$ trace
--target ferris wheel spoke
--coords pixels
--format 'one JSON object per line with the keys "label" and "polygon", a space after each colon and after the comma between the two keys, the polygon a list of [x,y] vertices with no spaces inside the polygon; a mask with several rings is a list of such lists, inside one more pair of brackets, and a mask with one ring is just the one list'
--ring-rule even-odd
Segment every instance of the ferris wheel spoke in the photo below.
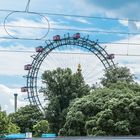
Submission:
{"label": "ferris wheel spoke", "polygon": [[[91,57],[86,59],[85,74],[84,72],[85,77],[90,77],[90,75],[92,75],[95,71],[97,68],[99,64],[99,60],[95,59],[95,57],[93,57],[89,56]],[[87,67],[89,69],[87,72]],[[88,63],[87,64],[87,62],[88,62]],[[89,66],[89,64],[90,64],[90,65]]]}

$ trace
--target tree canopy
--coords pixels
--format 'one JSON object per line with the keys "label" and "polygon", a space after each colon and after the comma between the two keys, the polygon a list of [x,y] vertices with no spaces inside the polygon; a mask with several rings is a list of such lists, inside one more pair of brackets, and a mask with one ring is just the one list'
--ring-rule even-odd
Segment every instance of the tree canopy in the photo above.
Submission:
{"label": "tree canopy", "polygon": [[130,73],[130,70],[126,67],[120,67],[112,68],[112,67],[107,70],[107,72],[106,70],[104,75],[101,79],[101,83],[103,86],[107,86],[107,88],[110,84],[114,83],[117,83],[119,81],[129,83],[133,83],[134,81],[134,75]]}
{"label": "tree canopy", "polygon": [[42,121],[38,121],[34,126],[33,124],[33,131],[35,132],[35,136],[41,136],[41,134],[46,133],[50,132],[49,131],[49,125],[48,121],[44,120],[40,120]]}
{"label": "tree canopy", "polygon": [[24,107],[20,107],[22,108],[18,109],[18,111],[9,115],[10,118],[12,122],[19,126],[20,128],[22,133],[26,132],[28,130],[32,131],[33,129],[33,125],[37,123],[36,122],[42,119],[43,118],[43,114],[39,111],[37,107],[32,105],[27,105]]}
{"label": "tree canopy", "polygon": [[0,111],[0,136],[5,134],[14,133],[18,133],[20,129],[17,125],[12,123],[10,119],[7,115],[5,111],[1,111],[1,108]]}
{"label": "tree canopy", "polygon": [[48,121],[50,125],[50,128],[53,132],[58,133],[59,129],[62,128],[62,127],[65,122],[65,117],[67,113],[67,108],[68,108],[70,103],[73,99],[82,97],[85,95],[89,94],[90,89],[88,85],[86,84],[85,83],[84,79],[80,71],[75,72],[77,73],[72,73],[71,69],[67,68],[65,69],[57,68],[57,69],[52,71],[48,70],[43,73],[42,78],[44,82],[45,80],[46,86],[47,87],[43,89],[46,98],[48,99],[49,103],[47,107],[46,108],[46,118]]}
{"label": "tree canopy", "polygon": [[[76,100],[72,106],[70,107],[66,117],[66,121],[63,127],[60,131],[60,134],[65,135],[69,135],[73,136],[78,135],[78,136],[87,135],[95,135],[93,136],[101,135],[110,136],[115,135],[113,136],[128,135],[140,135],[140,121],[139,123],[140,115],[140,93],[133,90],[132,91],[133,88],[124,87],[124,83],[122,83],[122,86],[111,88],[113,89],[105,88],[99,89],[88,95]],[[130,86],[136,87],[138,85],[133,85]],[[120,84],[121,86],[121,81]]]}
{"label": "tree canopy", "polygon": [[[9,115],[12,122],[19,126],[21,130],[21,132],[25,132],[27,128],[35,132],[35,136],[39,136],[43,133],[50,132],[59,133],[59,135],[74,136],[84,136],[88,135],[99,136],[109,136],[132,135],[140,135],[140,85],[134,81],[134,77],[130,72],[128,68],[124,67],[117,67],[114,69],[110,68],[105,73],[101,80],[102,86],[95,87],[94,90],[86,84],[82,75],[81,70],[77,70],[74,74],[71,69],[67,68],[66,69],[58,68],[52,71],[48,70],[43,73],[42,78],[43,82],[47,85],[40,89],[44,94],[47,103],[45,109],[46,120],[45,121],[42,114],[38,111],[37,107],[33,106],[26,106],[21,108],[15,113]],[[4,111],[1,116],[6,121],[3,122],[10,124],[10,128],[6,126],[5,132],[13,130],[18,130],[17,126],[11,123],[9,119],[2,116],[5,116]]]}

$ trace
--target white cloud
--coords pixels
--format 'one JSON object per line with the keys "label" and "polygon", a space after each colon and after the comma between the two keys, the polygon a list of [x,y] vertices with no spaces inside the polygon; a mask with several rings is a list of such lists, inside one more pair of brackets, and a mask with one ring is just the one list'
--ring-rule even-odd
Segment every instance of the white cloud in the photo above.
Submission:
{"label": "white cloud", "polygon": [[[58,29],[64,29],[82,30],[83,28],[80,27],[80,25],[76,26],[72,26],[68,20],[64,22],[64,21],[62,22],[61,18],[57,18],[57,20],[52,19],[51,17],[43,16],[42,17],[37,15],[36,20],[29,19],[25,16],[26,14],[25,12],[25,15],[21,15],[21,18],[19,15],[14,19],[11,20],[10,17],[7,19],[5,26],[5,30],[3,26],[1,26],[0,31],[1,31],[0,34],[1,37],[6,37],[21,38],[34,39],[38,39],[46,37],[49,27],[50,27],[50,31],[57,32],[57,30]],[[83,18],[78,18],[64,17],[67,19],[71,19],[80,23],[85,24],[91,24],[89,21]],[[83,29],[85,30],[96,30],[96,28],[87,28],[89,27],[85,28]],[[56,29],[56,30],[51,29],[52,28]]]}
{"label": "white cloud", "polygon": [[26,14],[22,17],[16,17],[16,19],[12,20],[8,20],[5,25],[5,28],[9,35],[16,38],[28,38],[39,39],[45,36],[45,35],[48,31],[49,26],[47,21],[45,17],[43,15],[42,17],[38,15],[37,14],[36,20],[38,21],[35,21],[31,19],[25,19],[28,17],[24,17]]}
{"label": "white cloud", "polygon": [[107,48],[107,51],[111,53],[112,52],[116,53],[117,54],[127,54],[127,53],[129,54],[138,55],[140,51],[139,45],[140,43],[140,35],[134,35],[132,36],[132,35],[128,37],[130,38],[128,38],[114,42],[112,42],[117,44],[106,44]]}
{"label": "white cloud", "polygon": [[118,20],[121,24],[128,27],[128,20]]}
{"label": "white cloud", "polygon": [[[0,75],[23,75],[27,73],[24,70],[24,65],[30,63],[31,63],[32,58],[30,57],[31,53],[27,53],[23,52],[25,53],[15,52],[1,52],[0,59],[1,68],[0,71]],[[26,48],[21,45],[17,46],[12,46],[8,48],[7,49],[7,50],[26,50],[24,49]],[[5,47],[0,47],[1,50],[6,50],[6,49]],[[27,51],[27,48],[26,49]]]}
{"label": "white cloud", "polygon": [[85,15],[91,15],[97,13],[95,14],[99,14],[100,13],[101,15],[102,11],[100,11],[99,7],[95,6],[97,5],[92,4],[89,2],[85,0],[79,0],[81,1],[76,0],[78,1],[72,0],[71,1],[71,2],[73,6],[72,10],[74,11],[72,12],[78,15],[82,15],[80,14]]}
{"label": "white cloud", "polygon": [[81,23],[87,24],[91,24],[89,21],[82,18],[78,18],[75,20]]}
{"label": "white cloud", "polygon": [[76,21],[80,23],[86,24],[90,24],[92,23],[88,21],[90,20],[84,18],[76,17],[72,17],[68,16],[64,18],[67,20]]}
{"label": "white cloud", "polygon": [[25,10],[26,1],[24,0],[22,2],[17,0],[11,0],[13,1],[9,0],[5,0],[7,1],[0,1],[0,2],[1,9],[5,9],[9,10],[7,9],[14,10],[23,10],[21,11]]}
{"label": "white cloud", "polygon": [[[127,44],[106,44],[107,48],[106,49],[108,53],[112,53],[116,54],[115,59],[115,63],[118,63],[119,66],[124,66],[128,67],[133,74],[137,77],[139,77],[140,71],[140,55],[139,51],[140,53],[140,48],[138,44],[140,44],[140,35],[136,35],[134,36],[130,36],[129,41],[128,39],[124,39],[113,43],[121,43],[125,42]],[[133,44],[131,45],[128,43],[134,43],[134,46]],[[140,82],[138,79],[137,82]]]}
{"label": "white cloud", "polygon": [[4,110],[9,113],[15,112],[14,111],[14,93],[18,93],[18,102],[17,100],[18,109],[20,107],[28,104],[29,103],[24,100],[25,95],[22,95],[20,91],[20,89],[15,89],[9,88],[6,86],[2,84],[0,84],[0,93],[1,105],[0,103],[2,110]]}
{"label": "white cloud", "polygon": [[135,24],[138,29],[140,29],[140,21],[136,21]]}

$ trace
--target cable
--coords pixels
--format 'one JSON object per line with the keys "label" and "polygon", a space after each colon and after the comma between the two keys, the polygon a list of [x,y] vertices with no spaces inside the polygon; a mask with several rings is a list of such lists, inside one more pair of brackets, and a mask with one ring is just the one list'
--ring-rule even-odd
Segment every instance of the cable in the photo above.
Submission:
{"label": "cable", "polygon": [[[24,38],[18,38],[4,37],[0,37],[0,39],[4,39],[15,40],[20,40],[33,41],[31,40],[38,41],[43,41],[41,40],[46,41],[54,41],[52,40],[48,39],[50,40],[46,39],[38,39]],[[121,45],[129,45],[127,44],[131,45],[140,46],[140,43],[132,43],[120,42],[122,43],[116,42],[115,42],[103,41],[105,42],[101,41],[102,42],[98,41],[98,43],[103,44],[108,44]]]}
{"label": "cable", "polygon": [[[10,33],[11,32],[7,30],[7,26],[8,27],[6,24],[7,20],[9,17],[10,16],[15,13],[17,12],[15,11],[13,12],[11,12],[8,14],[7,15],[4,19],[3,25],[1,26],[3,26],[5,31],[7,34],[8,35],[13,38],[16,38],[16,36],[14,36],[14,35]],[[42,39],[45,38],[48,34],[50,29],[50,25],[49,21],[46,16],[35,13],[36,14],[45,19],[47,23],[47,27],[48,25],[46,33],[42,36],[38,39]],[[22,26],[25,28],[26,27],[27,29],[27,26]],[[20,26],[19,26],[20,28],[22,27]],[[11,27],[12,27],[12,26],[11,25]],[[14,27],[14,26],[13,25],[13,27]]]}
{"label": "cable", "polygon": [[28,0],[25,10],[25,12],[29,12],[29,8],[30,0]]}
{"label": "cable", "polygon": [[[27,13],[32,13],[30,14],[35,13],[46,15],[57,16],[70,17],[74,17],[87,18],[96,19],[100,19],[105,20],[103,19],[110,20],[116,20],[119,21],[117,20],[128,21],[139,22],[140,20],[136,19],[132,19],[120,18],[116,18],[102,17],[94,16],[80,15],[66,14],[53,13],[43,12],[45,13],[41,12],[37,12],[31,11]],[[1,12],[14,12],[14,10],[12,10],[0,9]],[[16,12],[20,12],[18,13],[22,12],[22,13],[26,11],[16,11]]]}
{"label": "cable", "polygon": [[25,50],[27,51],[15,50],[0,50],[0,52],[12,52],[10,53],[15,52],[28,53],[34,53],[36,51],[29,51]]}
{"label": "cable", "polygon": [[[93,32],[101,33],[116,34],[124,34],[128,35],[129,34],[136,35],[140,34],[140,33],[136,33],[124,32],[111,31],[107,31],[95,30],[85,30],[79,29],[65,28],[51,28],[49,29],[55,30],[66,30],[70,31],[85,32],[91,32],[95,33]],[[21,37],[23,38],[14,37],[10,38],[11,37],[0,37],[2,39],[12,39],[27,40],[47,40],[45,39],[44,38],[44,37],[40,39],[41,38],[25,38]],[[20,27],[25,28],[36,28],[43,29],[47,29],[49,28],[44,27],[40,27],[28,26],[30,27],[24,26],[18,26],[10,25],[6,25],[6,27],[18,27],[22,28]],[[118,44],[129,44],[124,42],[125,43],[115,43],[105,42],[101,42],[99,43],[103,43]],[[140,45],[140,44],[136,43],[128,43],[131,45]],[[2,25],[0,25],[0,26],[4,26]]]}
{"label": "cable", "polygon": [[[63,31],[61,30],[68,31],[66,30],[71,31],[86,32],[93,32],[94,34],[94,32],[98,33],[102,33],[115,34],[124,34],[129,35],[127,34],[132,35],[139,35],[140,33],[140,32],[134,33],[136,32],[132,33],[134,32],[124,32],[112,31],[98,30],[83,29],[73,28],[55,28],[51,27],[48,29],[56,30],[58,30]],[[38,29],[47,29],[49,28],[47,27],[42,27],[28,26],[24,26],[10,25],[5,25],[5,27],[16,27],[23,28]],[[0,25],[0,26],[4,26],[2,25]]]}
{"label": "cable", "polygon": [[[79,53],[73,52],[75,53],[69,52],[58,52],[54,51],[50,53],[53,54],[67,54],[71,55],[72,54],[85,55],[94,55],[91,53],[86,53],[82,52],[84,53],[78,52]],[[0,53],[6,52],[10,52],[10,53],[14,52],[25,53],[35,53],[35,51],[30,51],[26,50],[22,51],[24,50],[0,50]],[[140,56],[140,54],[114,54],[117,56]]]}
{"label": "cable", "polygon": [[[68,30],[69,31],[85,32],[90,32],[94,33],[94,32],[98,33],[102,33],[115,34],[122,34],[129,35],[127,34],[132,35],[139,35],[140,33],[140,32],[138,33],[139,32],[135,33],[129,32],[124,32],[112,31],[98,30],[92,30],[88,29],[82,30],[84,29],[80,29],[74,28],[76,29],[72,28],[50,28],[50,26],[46,27],[42,27],[28,26],[29,27],[25,26],[21,26],[9,25],[4,24],[5,29],[9,36],[12,36],[13,38],[17,38],[15,37],[14,37],[10,34],[8,32],[6,29],[6,27],[14,27],[25,28],[36,29],[34,28],[39,29],[48,29],[49,32],[49,29],[55,30],[59,31],[57,30],[63,31],[61,30],[66,31]],[[22,12],[23,14],[23,11],[14,11],[10,10],[10,13],[11,11],[10,15],[9,13],[8,16],[11,15],[11,12],[12,13],[17,12]],[[42,16],[42,13],[35,13],[37,14],[41,14]],[[30,0],[29,0],[27,6],[30,2]],[[28,13],[32,13],[34,12],[30,12]],[[100,17],[101,19],[103,18],[101,17]],[[0,26],[4,26],[2,25],[0,25]],[[8,11],[9,11],[9,10],[5,10]],[[4,11],[3,9],[2,11]],[[121,20],[120,18],[119,20]],[[35,40],[37,40],[36,38]],[[46,35],[45,36],[46,38]],[[43,37],[44,39],[44,36]]]}
{"label": "cable", "polygon": [[42,40],[46,41],[46,39],[42,38],[44,39],[36,38],[22,38],[14,37],[14,38],[9,36],[7,37],[0,37],[0,39],[4,39],[15,40],[23,40],[30,41],[34,40],[35,41],[42,41]]}

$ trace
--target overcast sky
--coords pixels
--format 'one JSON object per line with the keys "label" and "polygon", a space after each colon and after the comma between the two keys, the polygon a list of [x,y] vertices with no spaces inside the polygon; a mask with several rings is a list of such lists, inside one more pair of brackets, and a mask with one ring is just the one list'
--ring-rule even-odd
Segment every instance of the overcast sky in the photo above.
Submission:
{"label": "overcast sky", "polygon": [[[78,29],[82,37],[89,35],[90,39],[95,41],[98,39],[102,47],[107,46],[106,49],[108,53],[112,53],[116,54],[114,62],[120,66],[125,66],[129,67],[132,73],[136,75],[136,79],[139,83],[140,77],[140,56],[120,56],[123,55],[140,55],[140,15],[139,13],[140,1],[136,0],[131,1],[127,0],[80,0],[31,0],[28,11],[33,13],[26,13],[27,0],[1,0],[0,3],[0,65],[1,63],[0,72],[0,104],[3,110],[5,110],[9,113],[14,111],[14,98],[13,94],[18,92],[18,107],[23,106],[29,102],[25,98],[27,97],[26,93],[21,93],[19,88],[26,85],[26,80],[22,77],[28,73],[23,69],[25,64],[30,64],[33,59],[29,56],[35,54],[35,47],[42,45],[45,46],[45,40],[52,39],[53,35],[59,34],[63,36],[68,33],[73,34],[78,31],[73,31]],[[101,65],[99,60],[95,56],[87,55],[63,55],[51,53],[45,60],[46,65],[45,68],[42,64],[42,68],[47,69],[54,69],[58,67],[69,67],[75,72],[78,64],[81,63],[82,67],[82,71],[86,81],[90,84],[95,83],[103,75],[103,71],[104,67]],[[61,51],[78,52],[80,53],[84,51],[77,48],[73,49],[70,47],[67,51],[65,46]],[[15,12],[1,11],[4,10],[23,11],[21,12]],[[21,38],[18,40],[16,39],[5,39],[5,37],[12,38]],[[32,51],[31,53],[27,52],[14,52],[16,51]],[[70,16],[66,15],[79,15],[78,17]],[[13,26],[24,26],[28,28],[18,27]],[[33,40],[35,39],[39,39],[43,37],[43,40]],[[55,14],[63,14],[63,16],[57,15]],[[96,18],[98,17],[105,17],[103,18]],[[27,39],[34,39],[32,40],[26,40]],[[25,40],[19,40],[24,38]],[[12,50],[13,52],[7,52]],[[29,28],[31,27],[36,27],[34,28]]]}

